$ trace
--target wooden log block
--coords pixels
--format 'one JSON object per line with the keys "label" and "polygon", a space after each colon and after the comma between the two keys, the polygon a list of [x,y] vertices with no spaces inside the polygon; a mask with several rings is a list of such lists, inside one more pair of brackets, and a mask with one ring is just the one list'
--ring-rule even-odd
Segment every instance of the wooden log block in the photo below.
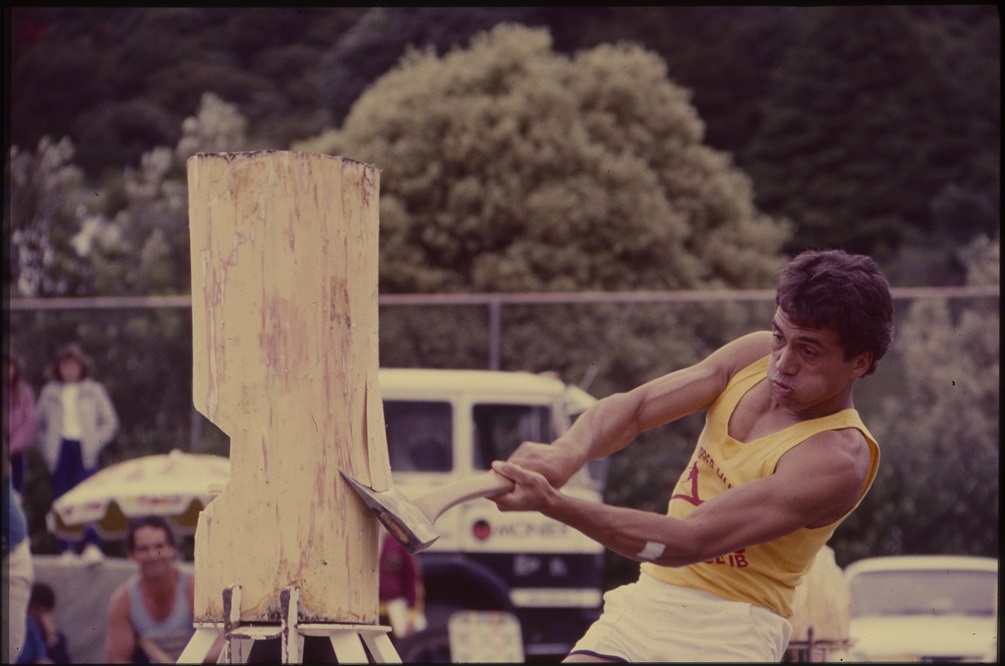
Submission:
{"label": "wooden log block", "polygon": [[280,622],[282,589],[298,587],[300,622],[378,623],[377,523],[339,475],[340,468],[378,489],[390,487],[390,475],[378,382],[378,169],[349,159],[306,153],[266,151],[260,152],[196,155],[188,160],[191,248],[194,375],[193,392],[196,408],[230,437],[231,477],[222,493],[201,513],[195,537],[195,619],[204,622],[224,622],[223,589],[236,585],[241,587],[240,621]]}

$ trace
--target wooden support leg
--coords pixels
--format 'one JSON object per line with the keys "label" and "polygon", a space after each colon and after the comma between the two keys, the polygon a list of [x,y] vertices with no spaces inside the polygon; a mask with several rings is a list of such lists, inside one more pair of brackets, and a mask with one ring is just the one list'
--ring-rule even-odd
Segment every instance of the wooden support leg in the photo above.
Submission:
{"label": "wooden support leg", "polygon": [[359,634],[353,631],[337,631],[331,634],[331,643],[337,659],[338,663],[369,663],[367,655],[363,647]]}
{"label": "wooden support leg", "polygon": [[208,628],[204,627],[199,627],[193,636],[182,653],[179,657],[177,663],[202,663],[215,643],[220,634],[219,629],[212,627]]}
{"label": "wooden support leg", "polygon": [[280,600],[282,616],[281,623],[281,646],[282,664],[294,664],[301,663],[302,647],[302,638],[298,629],[298,615],[299,589],[295,587],[289,587],[282,590],[280,594]]}
{"label": "wooden support leg", "polygon": [[234,631],[240,627],[241,586],[237,585],[227,587],[223,591],[224,630],[225,641],[221,652],[220,663],[244,663],[247,657],[245,653],[243,640],[234,635]]}
{"label": "wooden support leg", "polygon": [[[326,636],[330,641],[338,663],[402,663],[388,636],[389,628],[370,625],[336,624],[299,624],[299,587],[287,587],[280,592],[281,624],[256,624],[242,625],[240,615],[241,587],[236,585],[225,588],[223,595],[224,620],[222,629],[225,639],[218,663],[247,663],[255,642],[280,639],[280,664],[302,664],[305,636]],[[219,625],[197,626],[197,631],[181,656],[178,663],[199,663],[205,658],[222,631]]]}
{"label": "wooden support leg", "polygon": [[[235,645],[239,639],[232,636],[232,631],[240,626],[240,586],[231,586],[223,590],[223,605],[225,619],[223,629],[225,640],[217,663],[243,663],[245,656],[240,644]],[[177,663],[202,663],[220,634],[219,627],[198,627],[179,659]]]}
{"label": "wooden support leg", "polygon": [[338,663],[402,663],[388,636],[390,627],[371,625],[311,623],[299,625],[299,632],[304,636],[324,637],[329,640]]}
{"label": "wooden support leg", "polygon": [[369,632],[362,635],[363,640],[374,659],[375,663],[402,663],[401,659],[394,648],[386,632],[369,633]]}

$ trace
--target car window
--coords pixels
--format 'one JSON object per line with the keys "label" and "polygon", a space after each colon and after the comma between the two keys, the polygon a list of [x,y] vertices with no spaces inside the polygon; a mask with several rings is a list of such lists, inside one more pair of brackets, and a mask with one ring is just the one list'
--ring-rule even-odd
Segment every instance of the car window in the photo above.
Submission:
{"label": "car window", "polygon": [[452,405],[444,401],[406,401],[384,400],[384,415],[387,437],[389,460],[392,471],[445,472],[452,470]]}
{"label": "car window", "polygon": [[993,615],[996,605],[997,576],[996,572],[966,571],[941,569],[936,570],[886,571],[863,572],[851,578],[852,615],[856,617],[870,615],[955,614]]}
{"label": "car window", "polygon": [[552,410],[548,406],[538,405],[491,404],[483,403],[474,405],[472,414],[473,418],[473,440],[475,444],[473,455],[473,464],[475,469],[489,469],[493,460],[506,460],[523,441],[550,442],[557,436],[554,426]]}

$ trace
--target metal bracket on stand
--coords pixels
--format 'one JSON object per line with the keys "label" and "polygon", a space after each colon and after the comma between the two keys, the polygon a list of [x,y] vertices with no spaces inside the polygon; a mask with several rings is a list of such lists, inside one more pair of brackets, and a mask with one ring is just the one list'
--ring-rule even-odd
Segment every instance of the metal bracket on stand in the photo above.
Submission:
{"label": "metal bracket on stand", "polygon": [[224,622],[196,623],[196,632],[179,658],[177,663],[202,663],[223,630],[225,640],[217,663],[247,663],[254,642],[279,638],[281,645],[281,664],[302,663],[305,636],[328,637],[338,663],[402,663],[388,636],[390,626],[326,623],[298,623],[299,588],[295,587],[284,588],[279,595],[282,615],[280,624],[240,624],[240,586],[229,586],[223,592]]}

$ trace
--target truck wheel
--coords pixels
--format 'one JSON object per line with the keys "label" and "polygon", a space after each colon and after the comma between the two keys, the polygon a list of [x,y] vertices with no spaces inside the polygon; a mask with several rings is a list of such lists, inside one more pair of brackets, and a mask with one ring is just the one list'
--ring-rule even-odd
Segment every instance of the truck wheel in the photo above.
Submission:
{"label": "truck wheel", "polygon": [[396,650],[403,663],[422,663],[426,664],[441,663],[451,663],[449,636],[446,627],[432,627],[399,641],[396,646]]}

